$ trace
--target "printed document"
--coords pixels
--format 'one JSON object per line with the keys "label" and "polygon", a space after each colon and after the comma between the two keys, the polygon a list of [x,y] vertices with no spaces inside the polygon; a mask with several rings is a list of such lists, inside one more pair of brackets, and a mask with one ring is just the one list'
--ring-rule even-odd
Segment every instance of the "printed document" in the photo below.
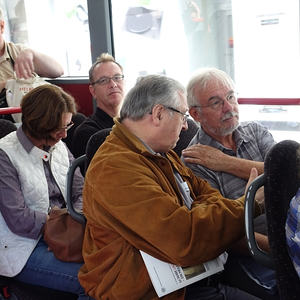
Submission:
{"label": "printed document", "polygon": [[200,280],[219,272],[224,270],[224,265],[228,256],[226,252],[225,252],[215,259],[202,264],[196,266],[186,267],[182,267],[169,263],[159,260],[144,252],[140,251],[148,272],[153,285],[158,296],[161,297],[174,291]]}

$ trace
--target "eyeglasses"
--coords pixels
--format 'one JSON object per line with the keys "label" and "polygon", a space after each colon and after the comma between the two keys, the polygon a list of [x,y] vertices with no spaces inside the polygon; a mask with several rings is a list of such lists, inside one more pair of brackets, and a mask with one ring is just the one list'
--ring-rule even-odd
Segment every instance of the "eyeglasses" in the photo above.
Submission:
{"label": "eyeglasses", "polygon": [[115,82],[119,82],[123,81],[124,77],[124,75],[118,74],[115,75],[111,77],[102,77],[95,81],[90,84],[93,85],[97,84],[101,85],[105,85],[109,83],[111,79],[112,80]]}
{"label": "eyeglasses", "polygon": [[58,129],[57,131],[68,131],[72,126],[73,128],[74,123],[72,120],[69,124],[64,127]]}
{"label": "eyeglasses", "polygon": [[189,113],[185,112],[187,113],[184,113],[172,107],[165,106],[165,108],[172,111],[180,114],[182,118],[182,122],[184,123],[188,121],[187,120],[189,117],[190,116]]}
{"label": "eyeglasses", "polygon": [[[225,100],[217,96],[210,98],[209,101],[210,103],[206,105],[196,105],[192,107],[199,108],[203,108],[210,107],[214,110],[219,110],[224,107]],[[234,92],[230,92],[225,98],[228,103],[233,104],[237,104],[237,94]]]}

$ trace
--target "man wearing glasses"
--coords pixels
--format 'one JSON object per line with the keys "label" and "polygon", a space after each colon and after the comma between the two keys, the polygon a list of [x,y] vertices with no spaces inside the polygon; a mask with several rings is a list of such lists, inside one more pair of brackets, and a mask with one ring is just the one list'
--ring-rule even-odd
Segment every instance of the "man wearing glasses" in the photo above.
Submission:
{"label": "man wearing glasses", "polygon": [[93,115],[88,118],[81,124],[77,127],[74,133],[71,149],[72,153],[76,157],[83,155],[85,152],[86,146],[89,139],[92,135],[102,129],[110,128],[114,125],[113,118],[118,116],[124,95],[124,78],[122,66],[108,53],[103,53],[90,68],[89,73],[89,78],[90,82],[89,89],[91,94],[96,101],[97,108]]}
{"label": "man wearing glasses", "polygon": [[[157,75],[149,75],[139,79],[136,84],[127,94],[121,109],[119,118],[115,118],[115,126],[93,158],[86,173],[83,195],[83,210],[87,220],[83,250],[84,264],[79,273],[79,281],[93,299],[158,299],[139,250],[143,251],[161,260],[183,266],[193,266],[217,257],[244,235],[244,198],[233,201],[223,197],[205,181],[195,176],[189,168],[185,167],[177,155],[172,150],[178,141],[180,132],[187,129],[187,105],[185,89],[180,83],[168,77]],[[221,284],[217,275],[204,279],[186,288],[175,291],[165,296],[164,299],[183,299],[187,300],[198,299],[241,299],[248,300],[257,298],[237,289]],[[255,177],[255,171],[250,178]]]}
{"label": "man wearing glasses", "polygon": [[[275,143],[271,133],[263,126],[255,122],[239,123],[239,116],[238,103],[234,83],[230,77],[223,71],[213,68],[205,68],[198,71],[190,80],[187,89],[187,97],[189,108],[189,112],[196,122],[199,122],[201,126],[196,134],[190,143],[188,148],[182,151],[182,158],[188,167],[191,168],[195,175],[199,176],[209,182],[211,186],[219,190],[224,197],[235,199],[241,197],[244,193],[246,185],[250,175],[251,168],[255,167],[259,174],[263,173],[264,167],[264,159],[268,151]],[[263,217],[259,217],[255,222],[256,231],[261,233],[266,234],[266,225]],[[272,290],[275,281],[272,274],[270,282],[267,280],[268,289],[263,289],[262,292]],[[268,274],[274,272],[270,270],[262,270]],[[253,258],[249,263],[252,265]],[[259,287],[255,290],[259,291]]]}

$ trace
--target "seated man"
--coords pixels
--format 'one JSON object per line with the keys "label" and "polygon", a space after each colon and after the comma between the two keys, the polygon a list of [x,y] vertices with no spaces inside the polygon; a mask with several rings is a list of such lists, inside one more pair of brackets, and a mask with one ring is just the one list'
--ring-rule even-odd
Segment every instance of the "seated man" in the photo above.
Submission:
{"label": "seated man", "polygon": [[[255,122],[239,123],[239,114],[237,98],[235,92],[235,85],[231,78],[223,71],[213,68],[199,70],[189,82],[187,90],[187,96],[190,114],[201,126],[196,134],[190,143],[188,148],[182,151],[183,160],[189,168],[191,168],[195,175],[199,176],[209,182],[211,186],[218,189],[224,197],[236,199],[243,195],[250,174],[251,168],[255,167],[259,174],[263,173],[264,167],[264,159],[268,151],[275,143],[271,134],[266,128]],[[266,235],[266,229],[265,218],[261,217],[255,220],[255,230]],[[274,275],[271,275],[271,281],[267,280],[267,289],[271,288],[275,283]],[[274,273],[274,271],[263,268],[262,273]],[[256,263],[255,268],[261,268]],[[243,266],[247,263],[244,261]]]}
{"label": "seated man", "polygon": [[75,157],[79,157],[85,153],[87,143],[90,137],[99,130],[106,128],[111,128],[113,125],[113,117],[118,116],[120,108],[124,95],[124,80],[123,70],[120,64],[116,62],[114,58],[107,53],[103,53],[90,68],[89,73],[89,77],[90,83],[89,88],[90,92],[95,99],[96,100],[97,108],[94,114],[83,122],[74,132],[71,151]]}
{"label": "seated man", "polygon": [[[125,99],[120,112],[120,118],[114,119],[115,125],[110,134],[95,155],[90,165],[85,178],[83,208],[87,221],[83,250],[84,264],[79,273],[79,279],[86,292],[95,299],[158,299],[139,250],[143,251],[161,260],[182,266],[193,266],[215,258],[244,237],[244,197],[233,201],[222,196],[205,181],[193,174],[190,169],[186,168],[172,149],[177,143],[181,130],[187,130],[188,107],[184,87],[174,79],[158,75],[150,75],[139,79],[134,87],[130,90]],[[166,295],[163,299],[225,299],[252,299],[257,298],[238,289],[223,285],[217,277],[204,279],[194,284]],[[251,181],[258,172],[253,167]],[[257,214],[260,207],[257,203]]]}

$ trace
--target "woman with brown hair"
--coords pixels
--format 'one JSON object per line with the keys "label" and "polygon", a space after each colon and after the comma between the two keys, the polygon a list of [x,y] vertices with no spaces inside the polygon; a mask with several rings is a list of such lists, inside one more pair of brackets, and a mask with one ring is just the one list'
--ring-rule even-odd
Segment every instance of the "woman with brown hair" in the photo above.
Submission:
{"label": "woman with brown hair", "polygon": [[[88,299],[78,281],[77,274],[81,264],[77,263],[63,262],[55,258],[53,254],[43,239],[43,233],[45,224],[49,218],[48,214],[52,207],[65,207],[66,175],[73,158],[66,146],[60,139],[67,137],[67,130],[73,126],[71,119],[76,112],[74,99],[60,88],[54,85],[44,85],[36,88],[26,94],[21,102],[22,114],[22,126],[0,140],[0,275],[14,277],[18,280],[31,284],[69,292],[77,294],[79,299]],[[76,209],[82,210],[82,196],[83,178],[78,170],[75,174],[73,189],[74,198],[72,200]]]}

